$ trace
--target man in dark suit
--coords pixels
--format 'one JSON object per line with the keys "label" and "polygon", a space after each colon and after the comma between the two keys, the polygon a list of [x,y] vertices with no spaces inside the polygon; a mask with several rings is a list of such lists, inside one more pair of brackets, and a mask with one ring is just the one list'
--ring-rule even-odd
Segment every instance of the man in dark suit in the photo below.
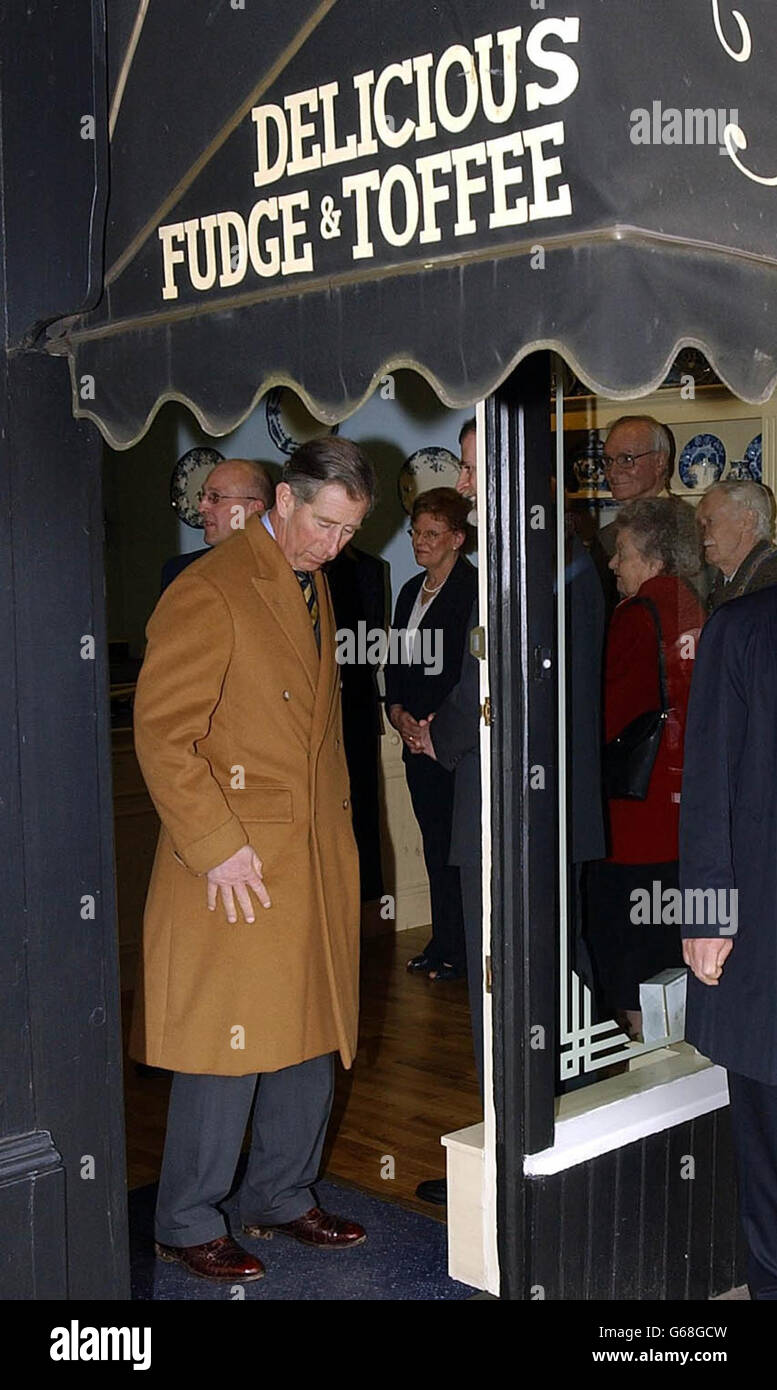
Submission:
{"label": "man in dark suit", "polygon": [[[739,1186],[740,1214],[749,1249],[749,1285],[754,1299],[777,1301],[777,790],[777,587],[771,587],[724,605],[706,624],[696,658],[686,728],[680,828],[680,882],[685,901],[684,956],[689,968],[686,1036],[705,1056],[727,1068]],[[690,911],[687,890],[707,890],[704,902]]]}
{"label": "man in dark suit", "polygon": [[[356,660],[340,665],[345,755],[349,770],[354,831],[359,854],[362,902],[374,902],[383,896],[380,836],[379,747],[383,727],[380,695],[377,687],[375,666],[373,662]],[[388,564],[349,543],[325,569],[332,599],[337,632],[358,633],[361,624],[366,633],[385,630],[387,626],[387,595],[390,590]]]}
{"label": "man in dark suit", "polygon": [[210,473],[200,494],[199,510],[202,522],[206,547],[167,559],[162,569],[161,588],[162,592],[190,564],[207,553],[209,548],[234,535],[235,531],[244,529],[248,517],[254,513],[265,514],[274,504],[274,486],[267,470],[257,460],[227,459],[218,464]]}
{"label": "man in dark suit", "polygon": [[697,507],[697,519],[703,543],[706,561],[717,569],[709,601],[710,610],[714,611],[723,603],[777,583],[777,547],[770,543],[773,507],[771,495],[761,484],[749,480],[728,479],[709,488]]}
{"label": "man in dark suit", "polygon": [[[483,999],[481,865],[481,792],[479,736],[480,704],[478,660],[470,651],[468,639],[465,645],[459,682],[440,708],[429,726],[428,754],[455,776],[449,862],[458,867],[461,888],[468,987],[475,1058],[481,1095],[483,1091]],[[479,623],[477,599],[471,610],[467,626],[467,634]]]}

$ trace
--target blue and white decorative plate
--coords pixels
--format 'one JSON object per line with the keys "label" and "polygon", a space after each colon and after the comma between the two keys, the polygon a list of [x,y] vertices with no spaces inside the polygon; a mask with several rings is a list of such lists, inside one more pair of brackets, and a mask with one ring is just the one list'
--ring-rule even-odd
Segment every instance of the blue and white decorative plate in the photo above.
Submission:
{"label": "blue and white decorative plate", "polygon": [[199,511],[198,493],[203,486],[208,475],[225,458],[220,452],[210,447],[197,447],[189,450],[180,458],[172,473],[170,489],[171,503],[181,519],[190,527],[202,528],[202,521]]}
{"label": "blue and white decorative plate", "polygon": [[597,431],[589,430],[586,442],[578,447],[572,457],[572,471],[577,483],[577,490],[584,492],[603,492],[608,489],[602,461],[604,450],[604,444]]}
{"label": "blue and white decorative plate", "polygon": [[751,476],[754,481],[762,482],[762,435],[758,434],[747,446],[744,457],[749,467]]}
{"label": "blue and white decorative plate", "polygon": [[430,446],[417,451],[408,458],[399,473],[398,482],[399,495],[404,509],[409,514],[418,495],[432,488],[443,487],[455,488],[460,472],[460,464],[456,455],[446,448]]}
{"label": "blue and white decorative plate", "polygon": [[724,471],[726,460],[726,451],[722,441],[715,435],[706,433],[694,436],[685,446],[679,458],[678,470],[683,484],[688,488],[696,490],[706,489],[719,481]]}
{"label": "blue and white decorative plate", "polygon": [[311,439],[338,433],[339,425],[328,426],[319,421],[310,413],[302,400],[289,388],[279,387],[270,391],[266,398],[266,419],[268,432],[273,443],[280,452],[288,456],[294,453],[299,446]]}

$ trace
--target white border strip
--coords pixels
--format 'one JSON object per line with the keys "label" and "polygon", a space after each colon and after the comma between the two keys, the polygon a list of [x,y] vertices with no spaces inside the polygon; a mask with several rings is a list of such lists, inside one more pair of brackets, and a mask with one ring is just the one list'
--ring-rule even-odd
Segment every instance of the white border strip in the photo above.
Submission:
{"label": "white border strip", "polygon": [[554,1146],[541,1152],[524,1157],[524,1174],[529,1177],[557,1173],[646,1137],[728,1105],[729,1099],[726,1070],[717,1066],[709,1066],[700,1071],[655,1086],[638,1094],[615,1100],[610,1104],[595,1108],[580,1115],[556,1120]]}
{"label": "white border strip", "polygon": [[[491,954],[491,898],[490,891],[492,858],[491,797],[491,743],[490,730],[481,718],[479,722],[481,778],[482,920],[483,984],[484,1108],[483,1145],[483,1262],[486,1290],[498,1296],[500,1285],[497,1233],[496,1121],[493,1097],[493,1034],[492,995],[485,992],[486,960]],[[476,406],[478,548],[479,622],[486,632],[486,658],[479,663],[480,695],[481,705],[488,693],[488,658],[490,639],[488,616],[488,570],[491,559],[488,552],[487,509],[487,483],[485,402],[479,401]]]}

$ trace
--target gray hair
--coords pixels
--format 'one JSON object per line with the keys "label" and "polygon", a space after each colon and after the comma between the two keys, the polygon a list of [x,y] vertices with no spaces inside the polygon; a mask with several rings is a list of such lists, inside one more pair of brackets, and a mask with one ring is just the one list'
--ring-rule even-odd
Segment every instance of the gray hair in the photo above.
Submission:
{"label": "gray hair", "polygon": [[352,500],[362,500],[368,503],[368,513],[374,505],[377,493],[377,484],[373,466],[366,454],[355,442],[339,436],[328,435],[305,442],[293,453],[283,467],[282,481],[287,483],[296,499],[303,502],[311,502],[321,488],[328,484],[340,484]]}
{"label": "gray hair", "polygon": [[645,560],[660,559],[662,573],[687,578],[698,573],[702,566],[701,547],[693,508],[683,500],[675,498],[645,498],[623,505],[613,525],[617,534],[625,530],[629,531],[639,552]]}
{"label": "gray hair", "polygon": [[720,493],[733,505],[742,510],[749,510],[754,514],[755,532],[759,538],[771,538],[774,510],[774,500],[769,490],[763,485],[757,482],[743,479],[726,479],[712,486],[705,494]]}

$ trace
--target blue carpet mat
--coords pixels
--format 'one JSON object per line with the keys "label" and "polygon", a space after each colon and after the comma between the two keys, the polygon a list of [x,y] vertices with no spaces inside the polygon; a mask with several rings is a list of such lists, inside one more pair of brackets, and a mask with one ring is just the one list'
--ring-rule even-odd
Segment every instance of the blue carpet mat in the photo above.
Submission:
{"label": "blue carpet mat", "polygon": [[[265,1278],[239,1285],[246,1300],[267,1301],[445,1301],[470,1299],[477,1291],[447,1276],[447,1229],[445,1224],[351,1188],[324,1181],[315,1185],[321,1207],[360,1222],[369,1234],[365,1244],[342,1252],[318,1251],[282,1235],[269,1240],[252,1240],[235,1232],[237,1239],[266,1266]],[[160,1301],[193,1300],[222,1301],[235,1298],[236,1285],[216,1283],[190,1275],[181,1266],[156,1260],[153,1251],[153,1214],[157,1191],[155,1183],[129,1193],[132,1299]]]}

